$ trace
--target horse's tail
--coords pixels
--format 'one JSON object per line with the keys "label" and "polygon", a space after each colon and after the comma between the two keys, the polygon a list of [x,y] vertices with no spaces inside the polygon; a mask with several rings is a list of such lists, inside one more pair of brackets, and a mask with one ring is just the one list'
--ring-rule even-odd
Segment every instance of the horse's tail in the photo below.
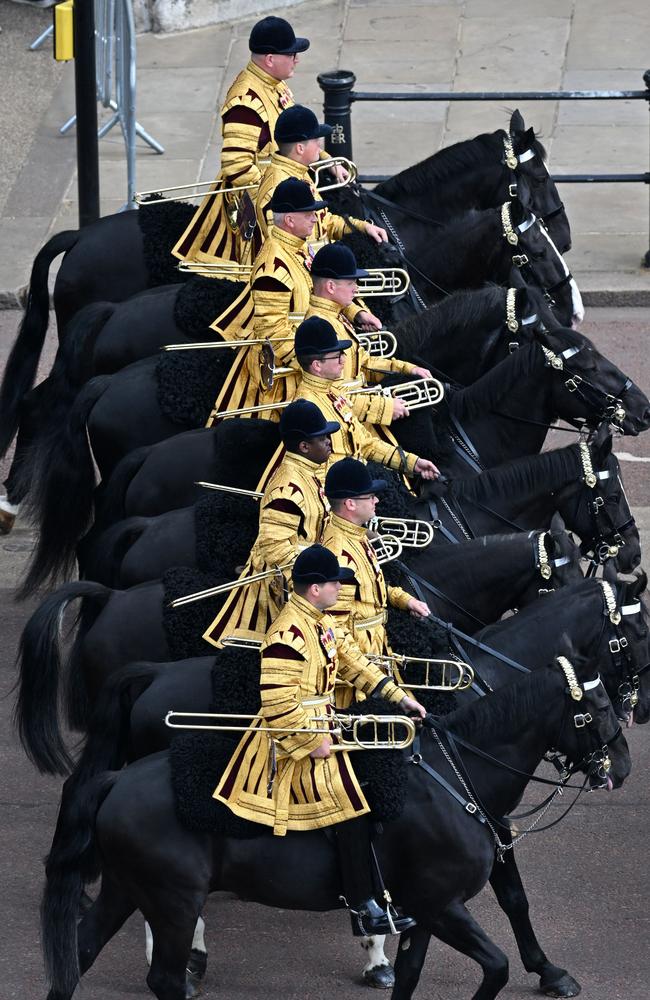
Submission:
{"label": "horse's tail", "polygon": [[89,598],[103,606],[111,595],[111,590],[99,584],[87,581],[76,581],[65,585],[47,598],[31,616],[21,636],[18,657],[18,695],[14,711],[14,718],[21,742],[29,758],[42,773],[67,774],[73,764],[63,741],[59,723],[59,681],[61,666],[61,653],[59,645],[62,616],[68,603],[78,598]]}
{"label": "horse's tail", "polygon": [[103,684],[88,727],[88,734],[84,748],[70,780],[76,785],[82,785],[93,779],[103,771],[120,769],[128,760],[130,736],[130,716],[134,703],[166,667],[162,664],[142,662],[129,665],[108,678]]}
{"label": "horse's tail", "polygon": [[96,340],[116,308],[115,304],[104,302],[88,304],[74,315],[66,327],[65,336],[61,342],[51,371],[47,381],[47,424],[44,429],[46,438],[48,428],[54,428],[55,432],[61,420],[65,418],[80,391],[85,384],[95,373],[93,369],[93,351]]}
{"label": "horse's tail", "polygon": [[82,789],[67,782],[63,789],[61,805],[51,849],[46,862],[46,883],[41,906],[41,920],[44,960],[51,989],[49,997],[71,997],[80,977],[77,929],[84,886],[98,876],[99,864],[96,848],[95,825],[98,811],[118,777],[116,773],[104,772]]}
{"label": "horse's tail", "polygon": [[151,518],[135,516],[116,523],[106,530],[87,547],[83,557],[83,570],[85,578],[98,581],[115,588],[121,587],[120,574],[122,562],[126,553],[131,546],[142,534],[152,520]]}
{"label": "horse's tail", "polygon": [[151,445],[145,445],[130,452],[120,460],[113,471],[107,484],[102,486],[101,497],[96,510],[95,527],[99,530],[104,530],[116,522],[126,519],[126,497],[129,486],[151,452]]}
{"label": "horse's tail", "polygon": [[70,575],[74,568],[76,544],[87,528],[92,516],[95,475],[92,455],[86,429],[86,423],[90,412],[110,382],[110,376],[101,376],[91,380],[83,389],[73,407],[69,417],[57,440],[52,440],[47,454],[40,450],[35,469],[35,480],[29,502],[32,517],[40,525],[38,543],[30,562],[28,573],[18,592],[20,598],[27,596],[37,587],[60,576]]}
{"label": "horse's tail", "polygon": [[33,386],[48,325],[49,308],[48,274],[51,263],[58,255],[71,249],[79,238],[79,230],[60,232],[52,237],[38,253],[33,264],[25,313],[7,363],[0,391],[0,457],[5,454],[18,429],[20,403],[23,397]]}

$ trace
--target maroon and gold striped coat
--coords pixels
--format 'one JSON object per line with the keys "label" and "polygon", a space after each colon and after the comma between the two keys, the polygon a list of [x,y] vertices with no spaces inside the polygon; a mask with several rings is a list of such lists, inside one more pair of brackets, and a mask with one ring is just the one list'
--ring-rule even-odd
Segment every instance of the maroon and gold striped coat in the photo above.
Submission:
{"label": "maroon and gold striped coat", "polygon": [[[369,808],[352,768],[349,753],[338,751],[326,759],[313,759],[308,755],[322,743],[323,735],[313,730],[327,728],[328,724],[317,718],[333,716],[332,697],[337,677],[352,684],[364,695],[377,694],[396,704],[406,695],[362,654],[349,635],[341,630],[333,618],[294,593],[270,629],[262,646],[261,675],[261,710],[251,732],[244,734],[213,796],[239,816],[273,828],[274,835],[283,835],[289,830],[311,830],[342,822],[368,812]],[[280,729],[297,730],[283,734]]]}

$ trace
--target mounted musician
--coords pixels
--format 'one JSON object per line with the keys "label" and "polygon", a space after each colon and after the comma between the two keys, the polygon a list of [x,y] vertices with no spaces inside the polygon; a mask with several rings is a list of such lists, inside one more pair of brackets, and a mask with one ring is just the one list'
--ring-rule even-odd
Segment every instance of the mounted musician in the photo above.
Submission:
{"label": "mounted musician", "polygon": [[[431,372],[426,368],[394,358],[371,356],[359,341],[356,327],[365,332],[379,330],[382,322],[365,308],[355,309],[354,299],[357,294],[357,279],[367,277],[369,272],[358,268],[353,252],[345,244],[333,243],[321,248],[316,254],[312,263],[311,273],[313,288],[306,317],[318,316],[330,323],[339,338],[352,340],[351,347],[346,352],[342,377],[344,381],[367,385],[376,382],[378,375],[397,373],[422,378],[432,378]],[[367,423],[387,426],[395,420],[408,415],[408,409],[404,401],[377,393],[353,396],[354,412],[358,419]]]}
{"label": "mounted musician", "polygon": [[293,594],[263,640],[261,655],[261,710],[252,727],[242,738],[213,795],[239,816],[273,828],[274,835],[283,836],[289,830],[312,830],[335,825],[345,903],[351,911],[353,932],[357,936],[403,932],[415,923],[376,902],[377,884],[373,862],[369,808],[346,751],[331,752],[339,737],[326,733],[333,728],[333,692],[337,678],[347,681],[365,696],[378,695],[407,712],[424,717],[425,709],[368,661],[350,637],[326,611],[335,604],[342,582],[350,580],[353,571],[340,567],[334,554],[319,545],[310,546],[299,555],[292,570]]}
{"label": "mounted musician", "polygon": [[250,61],[231,85],[221,110],[223,142],[221,156],[221,168],[212,190],[226,187],[240,189],[224,195],[207,194],[172,252],[178,259],[192,261],[212,261],[216,258],[239,261],[246,246],[240,236],[237,218],[247,186],[255,190],[261,179],[262,161],[267,160],[274,148],[273,132],[281,111],[294,104],[293,95],[286,82],[294,74],[299,54],[306,51],[310,44],[309,39],[297,37],[287,20],[269,15],[254,25],[249,36]]}
{"label": "mounted musician", "polygon": [[[325,202],[314,200],[310,185],[290,177],[275,189],[271,202],[274,221],[269,234],[254,262],[249,285],[230,308],[210,326],[227,340],[251,338],[270,341],[278,364],[293,369],[273,381],[273,385],[265,392],[262,383],[262,347],[244,347],[239,351],[216,402],[214,411],[243,408],[266,402],[277,402],[293,399],[300,372],[293,358],[295,321],[291,318],[293,314],[304,315],[307,310],[312,289],[310,272],[312,261],[308,240],[315,226],[317,212],[325,206]],[[212,424],[214,418],[212,413],[207,426]]]}
{"label": "mounted musician", "polygon": [[[262,177],[255,204],[256,218],[262,241],[267,238],[269,226],[268,209],[274,190],[283,180],[292,177],[309,184],[315,200],[320,196],[310,168],[323,154],[321,143],[322,139],[329,136],[333,130],[332,126],[319,123],[315,114],[309,109],[301,105],[294,105],[281,113],[275,126],[274,137],[278,150],[271,155],[271,161]],[[386,230],[372,223],[351,217],[343,218],[330,212],[327,207],[319,211],[311,241],[312,245],[321,245],[341,239],[343,235],[356,231],[364,232],[378,243],[387,242]]]}
{"label": "mounted musician", "polygon": [[[307,399],[316,405],[327,420],[340,421],[340,428],[332,437],[332,452],[327,467],[345,457],[350,456],[363,461],[375,461],[401,473],[408,478],[418,475],[425,479],[436,479],[440,472],[433,462],[401,449],[387,428],[382,428],[382,439],[375,435],[355,416],[352,398],[345,395],[346,387],[342,377],[345,361],[345,353],[353,343],[348,339],[339,341],[332,325],[316,315],[300,323],[295,338],[295,353],[302,372],[295,399]],[[283,456],[280,449],[273,457],[257,488],[263,489],[268,477]]]}
{"label": "mounted musician", "polygon": [[287,564],[292,562],[301,548],[321,539],[330,511],[319,470],[326,464],[332,449],[331,435],[339,429],[338,421],[326,421],[318,407],[304,399],[290,404],[281,414],[280,429],[286,453],[284,460],[274,473],[260,502],[258,536],[239,580],[275,567],[278,574],[232,591],[202,638],[220,648],[222,636],[261,640],[284,605],[289,588],[290,573]]}
{"label": "mounted musician", "polygon": [[[364,654],[387,655],[391,653],[386,634],[387,605],[409,612],[416,617],[429,617],[430,610],[427,604],[396,586],[387,587],[377,555],[369,539],[367,524],[374,516],[379,497],[387,487],[386,481],[373,479],[366,465],[352,458],[346,458],[331,466],[325,479],[325,494],[330,504],[332,512],[323,534],[323,545],[333,552],[342,566],[352,571],[353,579],[343,584],[336,603],[329,612],[352,636]],[[344,687],[337,689],[336,707],[346,707],[351,701],[351,690]]]}

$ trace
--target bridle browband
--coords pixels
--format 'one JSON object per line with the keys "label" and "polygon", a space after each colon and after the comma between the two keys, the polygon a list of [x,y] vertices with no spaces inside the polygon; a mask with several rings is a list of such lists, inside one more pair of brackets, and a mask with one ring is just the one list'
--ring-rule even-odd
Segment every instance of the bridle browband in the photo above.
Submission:
{"label": "bridle browband", "polygon": [[559,354],[542,344],[541,346],[546,359],[546,364],[555,370],[564,372],[569,376],[564,383],[568,391],[575,394],[587,407],[596,410],[600,405],[599,421],[606,421],[613,424],[621,429],[626,416],[626,412],[623,406],[623,398],[625,394],[633,385],[633,381],[625,375],[623,385],[618,396],[612,395],[593,383],[583,375],[571,369],[566,362],[582,351],[582,346],[574,346],[566,349]]}

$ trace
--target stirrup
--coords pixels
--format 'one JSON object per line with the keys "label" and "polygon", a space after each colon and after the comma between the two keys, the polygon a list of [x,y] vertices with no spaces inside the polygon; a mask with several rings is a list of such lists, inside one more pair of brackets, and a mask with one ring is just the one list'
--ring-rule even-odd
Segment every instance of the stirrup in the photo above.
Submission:
{"label": "stirrup", "polygon": [[384,910],[373,897],[359,905],[358,909],[352,908],[344,896],[338,897],[349,910],[350,914],[353,936],[370,937],[374,935],[385,935],[389,934],[398,935],[416,926],[416,922],[413,918],[399,914],[390,901]]}

